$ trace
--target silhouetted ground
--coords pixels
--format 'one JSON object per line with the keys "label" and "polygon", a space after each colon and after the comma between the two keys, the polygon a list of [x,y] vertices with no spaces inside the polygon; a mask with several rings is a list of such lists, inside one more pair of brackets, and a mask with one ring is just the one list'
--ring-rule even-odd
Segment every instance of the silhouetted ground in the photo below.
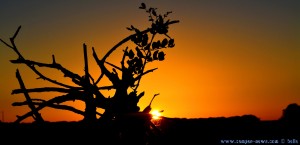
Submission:
{"label": "silhouetted ground", "polygon": [[282,139],[296,139],[300,142],[300,127],[299,123],[284,122],[278,121],[262,121],[244,118],[234,117],[232,118],[221,118],[199,119],[175,119],[167,120],[165,124],[168,126],[166,130],[166,141],[172,144],[178,143],[181,144],[203,144],[207,143],[220,144],[230,144],[225,142],[232,142],[231,144],[236,144],[241,141],[241,145],[243,141],[248,140],[249,144],[264,144],[265,141],[270,142],[267,144],[272,144],[272,140],[277,140],[280,145]]}
{"label": "silhouetted ground", "polygon": [[[282,142],[289,143],[300,144],[300,127],[299,122],[273,120],[275,121],[261,121],[254,116],[250,116],[223,118],[190,119],[174,118],[163,118],[160,123],[161,134],[155,138],[155,144],[180,144],[184,145],[207,144],[236,144],[240,141],[244,145],[243,141],[247,140],[249,144],[267,144],[262,142],[268,142],[268,144],[282,144]],[[36,144],[80,144],[122,144],[120,140],[121,135],[113,124],[103,126],[99,125],[83,124],[79,122],[50,122],[41,125],[32,123],[27,124],[25,123],[20,124],[4,123],[0,123],[1,142],[6,142],[5,144],[25,143]],[[136,130],[136,128],[128,127],[130,131]],[[126,124],[130,126],[130,123]],[[141,134],[135,134],[138,136]]]}

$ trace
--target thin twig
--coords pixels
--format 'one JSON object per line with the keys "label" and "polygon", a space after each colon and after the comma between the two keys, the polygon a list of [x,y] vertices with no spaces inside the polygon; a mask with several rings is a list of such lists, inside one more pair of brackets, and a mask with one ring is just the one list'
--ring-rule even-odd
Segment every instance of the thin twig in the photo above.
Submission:
{"label": "thin twig", "polygon": [[41,67],[45,67],[57,69],[61,71],[64,75],[66,77],[67,77],[77,80],[81,80],[81,77],[77,74],[76,74],[65,68],[60,64],[55,62],[55,60],[52,60],[56,63],[44,63],[28,60],[22,59],[18,59],[16,60],[11,60],[11,63],[15,63],[18,64],[18,63],[22,64],[22,63],[27,65],[29,66],[33,66],[35,65]]}
{"label": "thin twig", "polygon": [[153,68],[155,69],[151,69],[146,71],[135,78],[135,81],[139,80],[141,77],[145,75],[158,69],[159,68]]}
{"label": "thin twig", "polygon": [[123,70],[119,67],[109,62],[106,61],[104,62],[111,66],[121,71]]}

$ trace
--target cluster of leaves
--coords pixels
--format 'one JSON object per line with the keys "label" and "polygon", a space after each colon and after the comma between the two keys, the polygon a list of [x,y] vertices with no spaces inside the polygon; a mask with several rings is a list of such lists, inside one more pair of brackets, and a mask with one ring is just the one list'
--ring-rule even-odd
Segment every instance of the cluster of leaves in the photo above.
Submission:
{"label": "cluster of leaves", "polygon": [[[138,74],[142,73],[146,64],[146,63],[158,60],[158,61],[162,61],[165,59],[165,55],[166,55],[162,49],[165,48],[172,48],[175,46],[174,39],[170,37],[167,33],[168,33],[168,27],[170,20],[166,20],[168,15],[173,12],[167,12],[167,13],[163,15],[159,14],[158,16],[157,11],[156,13],[157,8],[151,8],[153,7],[147,8],[146,6],[143,2],[140,7],[138,8],[143,9],[149,14],[149,21],[152,23],[150,28],[149,29],[150,34],[146,33],[131,25],[131,27],[127,27],[128,30],[133,31],[137,34],[131,37],[131,41],[136,45],[135,49],[130,49],[129,52],[126,48],[125,55],[129,58],[127,62],[128,66],[128,68],[132,69],[133,74]],[[154,41],[154,37],[158,34],[163,35],[167,37],[162,40],[158,40]]]}

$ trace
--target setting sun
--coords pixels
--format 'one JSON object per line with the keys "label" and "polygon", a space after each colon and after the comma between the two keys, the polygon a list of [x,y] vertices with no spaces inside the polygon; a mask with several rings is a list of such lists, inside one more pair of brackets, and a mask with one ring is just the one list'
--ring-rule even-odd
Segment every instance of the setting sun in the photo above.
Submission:
{"label": "setting sun", "polygon": [[159,119],[160,119],[161,115],[162,116],[161,112],[163,112],[158,110],[154,110],[149,113],[152,115],[152,119],[156,119],[154,120]]}

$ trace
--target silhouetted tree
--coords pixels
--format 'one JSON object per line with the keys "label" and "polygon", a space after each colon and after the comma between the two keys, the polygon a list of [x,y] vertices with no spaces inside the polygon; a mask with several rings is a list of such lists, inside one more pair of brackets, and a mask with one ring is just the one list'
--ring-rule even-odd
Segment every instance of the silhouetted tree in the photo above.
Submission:
{"label": "silhouetted tree", "polygon": [[280,119],[280,120],[290,122],[299,123],[300,119],[300,106],[298,104],[294,103],[290,104],[283,110],[283,113]]}
{"label": "silhouetted tree", "polygon": [[[144,95],[146,93],[138,91],[142,78],[147,74],[156,70],[158,68],[146,69],[146,64],[156,61],[163,61],[166,55],[164,49],[175,47],[174,38],[168,35],[169,25],[180,22],[177,20],[170,20],[168,17],[171,11],[161,14],[157,14],[157,8],[147,7],[143,2],[139,8],[145,11],[149,16],[150,26],[144,30],[141,30],[132,25],[126,28],[133,33],[119,42],[114,46],[101,58],[98,57],[94,47],[92,47],[92,53],[93,57],[101,71],[100,75],[95,79],[90,75],[89,70],[87,48],[86,44],[83,44],[84,64],[84,68],[85,72],[82,76],[69,70],[56,61],[54,55],[52,55],[52,62],[48,63],[39,62],[28,59],[21,54],[15,43],[15,39],[21,29],[21,25],[10,39],[10,44],[0,39],[2,43],[9,47],[18,55],[17,59],[10,61],[15,64],[25,64],[41,79],[56,85],[57,87],[26,88],[22,85],[20,89],[14,89],[11,94],[17,94],[24,93],[26,100],[23,102],[15,102],[11,105],[18,106],[28,105],[31,109],[31,111],[21,116],[17,116],[16,124],[27,118],[32,116],[37,122],[43,122],[42,115],[38,112],[43,108],[48,107],[70,111],[82,115],[84,122],[93,123],[98,120],[107,121],[118,119],[125,114],[142,112],[137,104]],[[65,77],[71,79],[74,85],[65,84],[47,76],[37,69],[41,67],[50,68],[60,70]],[[136,46],[132,48],[128,47],[124,48],[120,64],[118,65],[108,62],[107,58],[121,46],[131,40]],[[48,100],[40,99],[32,99],[28,94],[34,92],[60,92],[64,95],[54,97]],[[73,101],[78,100],[85,102],[85,110],[83,111],[68,105],[61,105],[67,101]],[[110,86],[98,86],[103,77],[107,77],[113,85]],[[110,97],[104,95],[99,90],[110,90],[115,89],[114,95]],[[18,82],[24,84],[17,69]],[[95,109],[100,108],[105,110],[103,114],[98,113]],[[149,113],[150,105],[143,111]],[[155,39],[157,35],[161,35],[160,39]],[[98,114],[102,117],[97,118]]]}

